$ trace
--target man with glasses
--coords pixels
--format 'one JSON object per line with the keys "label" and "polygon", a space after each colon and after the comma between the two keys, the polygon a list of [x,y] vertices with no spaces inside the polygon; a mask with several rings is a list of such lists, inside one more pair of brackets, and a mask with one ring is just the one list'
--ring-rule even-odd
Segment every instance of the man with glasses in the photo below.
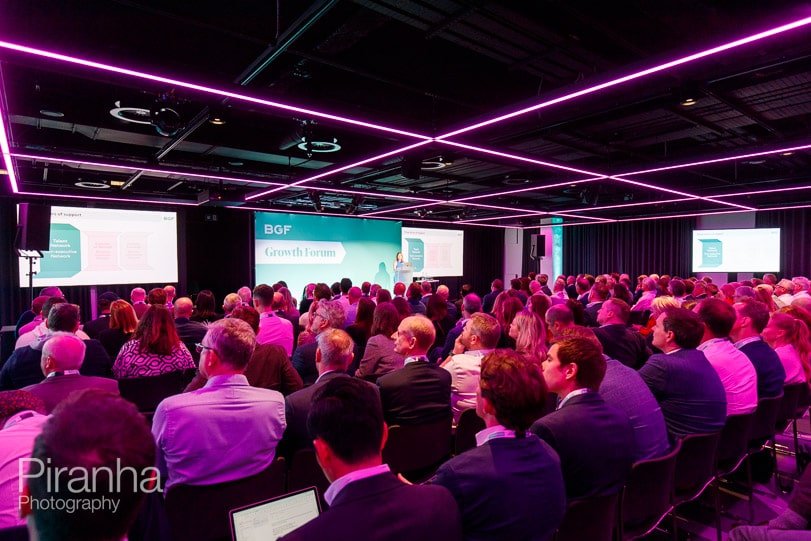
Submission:
{"label": "man with glasses", "polygon": [[285,429],[284,397],[278,391],[252,387],[243,373],[253,353],[256,342],[253,330],[244,320],[229,318],[212,323],[198,348],[200,352],[199,370],[208,380],[203,388],[183,394],[171,396],[160,403],[155,413],[152,430],[158,449],[158,466],[167,477],[167,489],[176,484],[212,485],[252,476],[266,469],[275,458],[277,445]]}
{"label": "man with glasses", "polygon": [[291,360],[294,367],[302,378],[305,386],[312,385],[319,376],[316,364],[317,336],[328,329],[344,329],[346,314],[343,304],[339,301],[333,301],[319,300],[309,325],[311,333],[316,337],[316,341],[298,346]]}

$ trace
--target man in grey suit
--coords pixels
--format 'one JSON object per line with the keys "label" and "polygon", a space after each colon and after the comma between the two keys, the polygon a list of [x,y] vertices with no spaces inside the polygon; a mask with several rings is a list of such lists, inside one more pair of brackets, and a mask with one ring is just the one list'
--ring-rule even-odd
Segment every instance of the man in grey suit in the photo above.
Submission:
{"label": "man in grey suit", "polygon": [[85,354],[86,347],[85,342],[73,334],[65,332],[57,332],[42,346],[42,354],[41,367],[46,379],[38,384],[31,385],[22,389],[40,398],[45,403],[46,413],[51,413],[56,406],[74,392],[92,388],[109,392],[115,394],[119,394],[117,380],[93,376],[86,376],[79,373]]}
{"label": "man in grey suit", "polygon": [[289,459],[299,449],[312,447],[312,440],[307,429],[307,419],[315,392],[329,380],[339,377],[349,377],[346,371],[354,357],[353,349],[354,344],[351,338],[344,330],[329,328],[319,333],[316,338],[315,364],[318,371],[318,377],[314,384],[288,395],[285,400],[285,409],[287,425],[280,447],[282,453]]}

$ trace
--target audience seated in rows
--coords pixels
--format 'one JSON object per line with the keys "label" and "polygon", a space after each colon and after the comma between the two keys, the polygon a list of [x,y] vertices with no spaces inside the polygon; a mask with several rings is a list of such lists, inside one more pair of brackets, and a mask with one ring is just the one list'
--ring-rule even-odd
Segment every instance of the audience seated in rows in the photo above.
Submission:
{"label": "audience seated in rows", "polygon": [[760,336],[770,320],[768,308],[765,304],[754,299],[748,299],[733,305],[736,314],[736,318],[730,336],[734,342],[734,346],[747,356],[755,369],[758,399],[780,396],[783,392],[783,387],[787,382],[786,373],[777,353]]}
{"label": "audience seated in rows", "polygon": [[628,328],[630,313],[630,308],[625,301],[618,299],[609,299],[602,304],[597,315],[597,322],[600,326],[594,331],[603,348],[605,353],[609,358],[614,359],[634,369],[639,369],[647,360],[651,353],[643,337]]}
{"label": "audience seated in rows", "polygon": [[253,306],[260,314],[260,320],[259,331],[256,337],[257,344],[274,344],[282,346],[288,356],[292,355],[294,336],[292,325],[289,320],[280,317],[274,312],[273,305],[274,292],[272,288],[265,284],[260,284],[254,288],[253,295]]}
{"label": "audience seated in rows", "polygon": [[154,416],[152,430],[157,446],[159,468],[166,476],[166,489],[178,484],[208,485],[226,482],[257,474],[267,468],[275,458],[277,444],[281,440],[285,427],[284,399],[280,392],[250,386],[243,373],[253,354],[256,343],[255,333],[246,322],[233,317],[216,321],[210,325],[201,345],[200,371],[208,380],[203,388],[167,398],[159,404]]}
{"label": "audience seated in rows", "polygon": [[115,359],[125,343],[129,341],[133,336],[138,324],[138,320],[132,305],[123,300],[116,300],[111,304],[110,319],[108,328],[100,332],[99,336],[99,340],[111,359]]}
{"label": "audience seated in rows", "polygon": [[[383,303],[374,308],[371,332],[371,336],[367,342],[359,366],[354,375],[374,382],[379,377],[403,367],[405,359],[403,355],[395,351],[395,342],[393,337],[402,318],[393,303]],[[368,299],[361,299],[362,303]]]}
{"label": "audience seated in rows", "polygon": [[[314,309],[310,321],[308,331],[313,337],[329,329],[343,329],[345,322],[345,313],[344,304],[339,301],[330,301],[321,300],[313,304]],[[305,386],[311,385],[316,381],[318,374],[316,363],[317,342],[313,341],[297,347],[292,357],[292,364],[301,377]],[[260,335],[261,333],[261,322],[260,324]]]}
{"label": "audience seated in rows", "polygon": [[[29,346],[15,350],[0,370],[0,389],[5,390],[20,389],[24,387],[38,383],[45,378],[41,366],[43,354],[43,346],[57,332],[76,334],[80,323],[78,306],[63,302],[53,306],[49,312],[47,322],[48,330],[36,342]],[[111,377],[111,360],[99,341],[85,338],[84,343],[86,347],[83,361],[80,370],[82,374],[90,376]]]}
{"label": "audience seated in rows", "polygon": [[[15,344],[15,349],[20,349],[32,345],[36,345],[43,337],[47,335],[49,331],[47,323],[48,316],[53,306],[67,302],[65,298],[60,296],[48,297],[43,305],[42,314],[44,319],[37,325],[29,331],[20,334]],[[74,332],[82,339],[89,339],[89,336],[79,328]]]}

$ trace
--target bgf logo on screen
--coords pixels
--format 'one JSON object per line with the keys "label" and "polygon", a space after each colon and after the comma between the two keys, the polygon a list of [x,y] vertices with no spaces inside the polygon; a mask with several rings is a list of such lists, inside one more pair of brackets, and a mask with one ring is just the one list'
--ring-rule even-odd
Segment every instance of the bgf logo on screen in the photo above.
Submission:
{"label": "bgf logo on screen", "polygon": [[264,233],[267,235],[285,235],[289,233],[292,229],[292,225],[280,225],[264,224]]}

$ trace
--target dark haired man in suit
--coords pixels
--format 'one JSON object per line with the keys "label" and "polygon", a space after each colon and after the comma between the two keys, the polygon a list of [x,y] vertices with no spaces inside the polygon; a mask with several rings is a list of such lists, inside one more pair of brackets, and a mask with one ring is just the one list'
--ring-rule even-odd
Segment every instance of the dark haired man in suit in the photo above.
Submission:
{"label": "dark haired man in suit", "polygon": [[450,493],[443,487],[406,484],[397,478],[382,461],[382,449],[386,442],[387,431],[379,398],[374,389],[364,381],[349,376],[331,379],[316,392],[307,421],[308,429],[313,438],[316,455],[324,474],[331,483],[324,496],[330,507],[326,512],[282,538],[286,541],[310,540],[355,541],[365,539],[384,541],[461,541],[461,524],[458,507]]}

